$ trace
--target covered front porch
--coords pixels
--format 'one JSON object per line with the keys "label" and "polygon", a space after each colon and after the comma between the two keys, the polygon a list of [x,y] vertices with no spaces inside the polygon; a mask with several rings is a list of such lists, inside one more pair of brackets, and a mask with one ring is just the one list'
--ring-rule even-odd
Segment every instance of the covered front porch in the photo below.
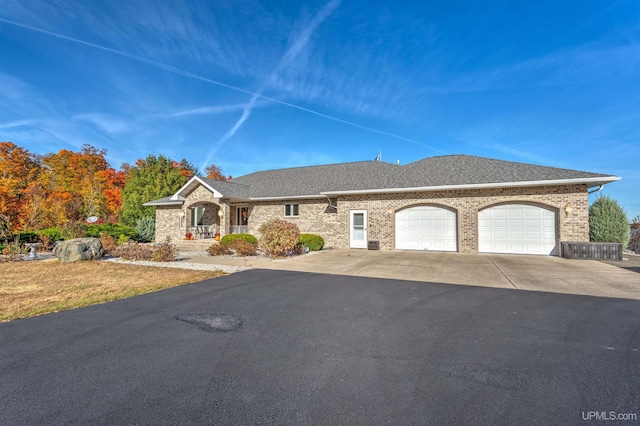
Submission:
{"label": "covered front porch", "polygon": [[184,229],[185,237],[189,234],[192,239],[201,240],[211,239],[216,240],[227,234],[232,234],[249,233],[249,206],[230,206],[227,204],[218,204],[211,202],[199,202],[185,208],[180,212],[181,217],[184,221],[184,226],[181,220],[181,229]]}
{"label": "covered front porch", "polygon": [[[172,241],[205,240],[215,241],[229,234],[240,233],[252,233],[249,219],[252,208],[247,192],[247,188],[242,185],[232,183],[225,181],[215,181],[195,176],[173,195],[144,203],[143,206],[156,207],[156,241],[162,241],[168,238]],[[224,196],[221,190],[228,195]]]}

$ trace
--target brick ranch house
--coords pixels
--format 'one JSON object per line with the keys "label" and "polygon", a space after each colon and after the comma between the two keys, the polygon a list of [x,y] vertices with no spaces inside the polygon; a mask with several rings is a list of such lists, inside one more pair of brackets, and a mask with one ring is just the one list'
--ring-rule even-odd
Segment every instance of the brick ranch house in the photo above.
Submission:
{"label": "brick ranch house", "polygon": [[321,235],[329,248],[368,248],[368,241],[377,241],[380,250],[416,250],[457,251],[463,253],[504,253],[558,255],[561,241],[589,241],[588,214],[588,190],[621,179],[615,176],[463,155],[452,155],[427,158],[403,166],[377,161],[368,161],[261,171],[225,181],[193,177],[172,196],[148,202],[143,205],[156,207],[156,240],[182,240],[188,231],[202,238],[212,238],[213,234],[248,233],[259,236],[259,227],[269,219],[278,218],[296,223],[302,232]]}

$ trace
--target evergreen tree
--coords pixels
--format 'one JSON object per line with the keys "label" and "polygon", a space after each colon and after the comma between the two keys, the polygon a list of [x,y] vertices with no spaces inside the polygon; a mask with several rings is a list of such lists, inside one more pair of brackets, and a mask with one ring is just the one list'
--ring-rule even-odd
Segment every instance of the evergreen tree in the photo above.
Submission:
{"label": "evergreen tree", "polygon": [[143,203],[156,199],[172,195],[187,182],[192,173],[183,166],[189,163],[180,163],[163,156],[148,155],[145,159],[139,159],[134,166],[130,166],[122,195],[123,203],[121,221],[130,226],[135,226],[138,220],[146,216],[155,217],[155,207],[143,207]]}
{"label": "evergreen tree", "polygon": [[630,239],[630,224],[624,209],[620,206],[616,200],[608,196],[604,195],[597,198],[592,204],[589,209],[589,217],[590,239],[593,242],[614,242],[622,244],[623,249],[626,249]]}

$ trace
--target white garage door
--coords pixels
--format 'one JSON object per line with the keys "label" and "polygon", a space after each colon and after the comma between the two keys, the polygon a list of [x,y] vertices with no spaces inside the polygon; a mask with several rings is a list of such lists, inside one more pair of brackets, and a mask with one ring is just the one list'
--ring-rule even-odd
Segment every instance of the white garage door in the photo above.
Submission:
{"label": "white garage door", "polygon": [[400,211],[395,215],[396,249],[419,250],[452,251],[457,251],[456,213],[444,208],[429,206],[417,206]]}
{"label": "white garage door", "polygon": [[509,204],[488,208],[479,212],[478,217],[479,245],[479,252],[490,253],[506,253],[552,255],[557,255],[556,228],[556,215],[554,211],[536,206],[516,204]]}

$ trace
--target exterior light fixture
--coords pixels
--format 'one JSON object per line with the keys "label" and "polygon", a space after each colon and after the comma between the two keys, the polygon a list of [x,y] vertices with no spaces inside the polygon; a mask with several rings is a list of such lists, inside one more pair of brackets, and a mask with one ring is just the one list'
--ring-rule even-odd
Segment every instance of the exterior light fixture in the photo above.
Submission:
{"label": "exterior light fixture", "polygon": [[572,213],[572,208],[570,204],[566,204],[565,208],[564,206],[564,211],[567,217],[568,216]]}
{"label": "exterior light fixture", "polygon": [[222,218],[224,214],[223,210],[221,209],[219,209],[218,214],[219,217]]}
{"label": "exterior light fixture", "polygon": [[393,210],[390,208],[389,207],[386,211],[388,216],[391,216],[393,214]]}

